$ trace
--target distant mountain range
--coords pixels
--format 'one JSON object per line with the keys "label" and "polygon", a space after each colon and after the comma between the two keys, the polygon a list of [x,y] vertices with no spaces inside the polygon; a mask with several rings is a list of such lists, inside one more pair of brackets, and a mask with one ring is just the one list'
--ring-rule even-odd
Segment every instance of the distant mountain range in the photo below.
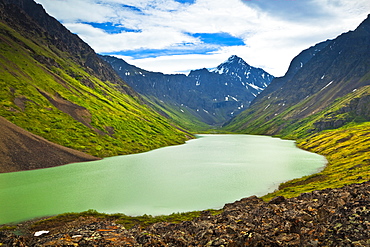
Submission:
{"label": "distant mountain range", "polygon": [[150,72],[131,65],[121,59],[109,56],[101,56],[101,58],[108,62],[123,80],[129,84],[134,90],[150,99],[157,107],[168,113],[171,112],[170,116],[176,115],[180,119],[179,124],[184,123],[183,118],[195,119],[195,121],[205,123],[209,125],[220,125],[247,108],[257,95],[261,93],[270,83],[274,77],[262,69],[253,67],[249,65],[241,58],[235,55],[213,69],[201,69],[191,71],[188,76],[181,74],[173,74],[169,75],[156,72]]}

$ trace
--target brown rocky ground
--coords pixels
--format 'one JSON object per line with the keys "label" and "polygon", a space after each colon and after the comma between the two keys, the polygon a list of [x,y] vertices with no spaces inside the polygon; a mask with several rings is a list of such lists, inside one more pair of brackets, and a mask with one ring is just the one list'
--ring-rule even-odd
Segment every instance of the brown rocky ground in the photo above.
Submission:
{"label": "brown rocky ground", "polygon": [[26,131],[10,122],[4,118],[0,116],[0,172],[10,172],[43,168],[51,167],[77,162],[90,161],[100,159],[93,156],[49,142],[45,139]]}
{"label": "brown rocky ground", "polygon": [[[211,215],[205,210],[201,216],[190,221],[185,221],[177,224],[165,222],[155,223],[145,228],[138,226],[128,229],[111,218],[82,217],[69,221],[62,222],[24,223],[17,225],[15,229],[0,231],[0,246],[177,246],[297,246],[370,246],[370,181],[365,183],[349,185],[339,189],[329,189],[302,194],[296,198],[286,199],[282,197],[275,198],[268,203],[256,197],[249,197],[224,206],[222,213],[215,215]],[[41,230],[50,231],[40,236],[34,236],[34,233]]]}

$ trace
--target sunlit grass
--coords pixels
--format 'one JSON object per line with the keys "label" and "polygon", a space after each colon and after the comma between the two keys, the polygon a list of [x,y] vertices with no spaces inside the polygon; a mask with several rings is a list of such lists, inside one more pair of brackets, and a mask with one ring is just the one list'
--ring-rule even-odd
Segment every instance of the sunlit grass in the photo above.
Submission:
{"label": "sunlit grass", "polygon": [[[142,152],[164,146],[184,143],[187,138],[184,133],[178,129],[164,117],[160,115],[147,106],[143,104],[139,98],[121,92],[119,88],[126,85],[119,86],[109,81],[102,81],[71,59],[71,55],[61,51],[40,37],[35,36],[29,39],[0,22],[0,115],[21,127],[52,142],[97,156],[103,157]],[[61,100],[69,104],[80,107],[85,110],[83,117],[86,121],[83,123],[70,114],[53,105],[43,94],[51,98]],[[40,62],[40,60],[53,61],[48,64]]]}
{"label": "sunlit grass", "polygon": [[351,124],[340,129],[323,131],[308,138],[304,139],[298,141],[298,147],[313,152],[323,155],[327,158],[328,162],[327,166],[322,172],[312,175],[297,179],[281,184],[278,191],[264,196],[265,201],[277,196],[293,197],[297,196],[301,193],[329,188],[338,188],[348,184],[359,183],[370,180],[370,122],[366,122],[359,124]]}
{"label": "sunlit grass", "polygon": [[[160,222],[179,223],[185,221],[189,221],[201,216],[202,214],[206,213],[210,215],[214,215],[218,214],[222,212],[222,210],[212,210],[198,211],[179,213],[174,213],[170,215],[150,216],[152,215],[134,216],[128,216],[120,213],[110,214],[100,213],[95,210],[89,210],[84,212],[76,213],[66,213],[62,214],[42,220],[37,221],[30,227],[36,229],[47,229],[52,227],[56,227],[76,220],[80,220],[82,218],[93,217],[110,220],[122,225],[127,229],[137,226],[144,228],[152,224]],[[13,226],[4,226],[5,231]]]}

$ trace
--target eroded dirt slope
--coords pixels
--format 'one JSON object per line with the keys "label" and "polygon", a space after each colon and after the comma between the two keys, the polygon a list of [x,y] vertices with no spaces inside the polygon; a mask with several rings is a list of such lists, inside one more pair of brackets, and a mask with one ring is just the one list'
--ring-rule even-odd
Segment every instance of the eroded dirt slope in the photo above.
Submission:
{"label": "eroded dirt slope", "polygon": [[10,122],[4,118],[0,117],[0,173],[44,168],[62,165],[70,163],[97,160],[98,158],[81,152],[58,145],[48,141],[45,139],[26,131]]}

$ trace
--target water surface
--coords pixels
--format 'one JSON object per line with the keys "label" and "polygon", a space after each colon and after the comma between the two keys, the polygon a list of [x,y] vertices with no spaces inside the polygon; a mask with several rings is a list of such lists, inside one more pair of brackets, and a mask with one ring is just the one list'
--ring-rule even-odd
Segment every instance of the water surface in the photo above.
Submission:
{"label": "water surface", "polygon": [[113,213],[119,212],[129,215],[138,215],[147,214],[156,215],[223,207],[224,204],[253,195],[261,196],[276,189],[281,182],[317,172],[325,165],[326,161],[323,156],[304,151],[296,148],[294,142],[263,136],[237,135],[199,135],[198,139],[189,141],[184,145],[167,147],[139,154],[112,157],[97,161],[82,163],[78,163],[46,169],[0,174],[0,224],[24,220],[36,217],[52,215],[67,212],[79,212],[94,208],[100,212]]}

